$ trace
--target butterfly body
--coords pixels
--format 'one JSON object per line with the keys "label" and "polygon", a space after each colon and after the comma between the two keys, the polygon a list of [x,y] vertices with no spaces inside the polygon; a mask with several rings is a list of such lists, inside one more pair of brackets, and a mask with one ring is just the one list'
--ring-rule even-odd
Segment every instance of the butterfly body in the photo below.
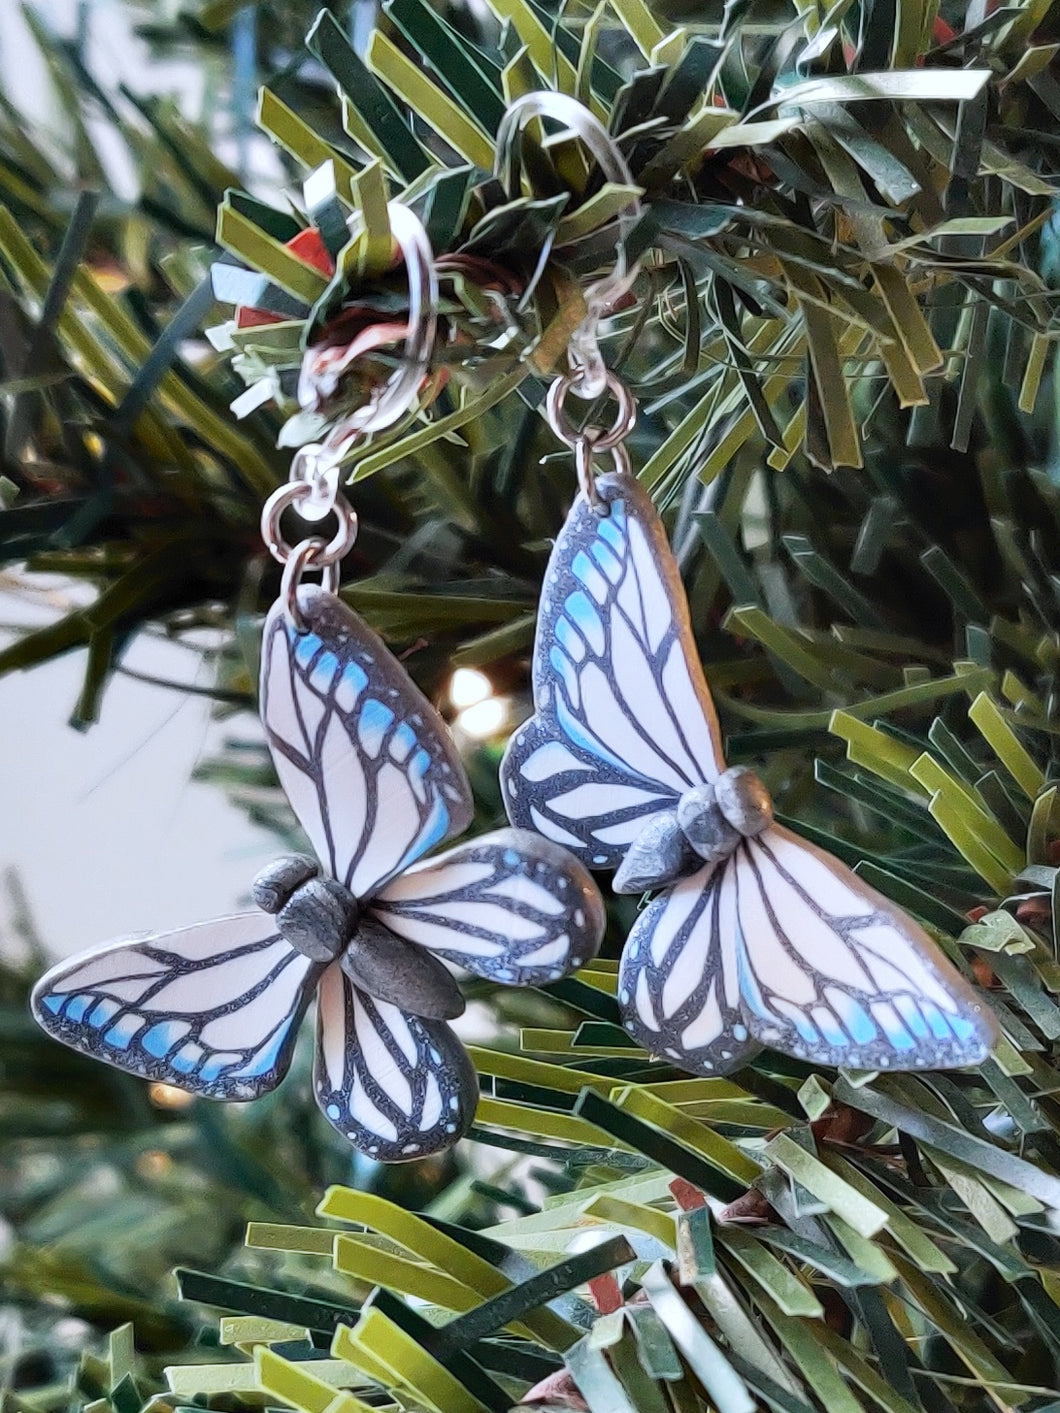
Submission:
{"label": "butterfly body", "polygon": [[702,861],[717,863],[729,858],[743,837],[754,837],[772,822],[772,803],[767,790],[755,772],[746,767],[734,767],[724,771],[714,783],[705,782],[684,792],[673,809],[664,810],[649,819],[635,838],[614,877],[613,886],[617,893],[637,894],[673,881],[695,870]]}
{"label": "butterfly body", "polygon": [[[613,879],[615,893],[639,895],[672,882],[693,872],[701,862],[700,857],[690,844],[685,830],[681,825],[676,808],[661,810],[647,821],[632,842]],[[739,836],[734,833],[730,848],[735,846]]]}
{"label": "butterfly body", "polygon": [[401,1007],[420,1018],[449,1020],[459,1017],[466,1007],[458,984],[443,964],[424,949],[398,936],[367,914],[353,894],[336,880],[321,876],[318,864],[303,854],[281,858],[261,871],[252,884],[252,896],[264,911],[275,914],[277,929],[289,944],[312,961],[324,963],[336,961],[352,982],[372,997]]}
{"label": "butterfly body", "polygon": [[251,887],[252,898],[264,911],[275,915],[278,931],[292,947],[313,961],[325,963],[335,960],[344,952],[355,933],[360,913],[358,902],[351,892],[333,879],[322,877],[315,861],[304,855],[285,856],[267,866],[255,879]]}
{"label": "butterfly body", "polygon": [[717,719],[695,646],[678,568],[651,500],[632,476],[618,471],[596,478],[597,507],[580,495],[556,543],[545,579],[533,666],[534,716],[512,736],[500,770],[506,806],[513,824],[537,829],[594,868],[616,870],[617,891],[659,890],[632,927],[620,964],[619,1003],[625,1027],[648,1050],[695,1074],[735,1071],[765,1046],[820,1064],[899,1069],[942,1068],[981,1062],[998,1034],[989,1008],[919,926],[832,857],[774,823],[768,791],[751,770],[726,766]]}
{"label": "butterfly body", "polygon": [[472,820],[472,793],[457,752],[436,713],[374,633],[338,599],[314,587],[298,589],[299,627],[277,605],[264,623],[260,709],[279,778],[317,855],[284,857],[261,872],[252,888],[256,910],[164,934],[122,939],[58,964],[37,983],[30,1003],[38,1020],[56,1039],[117,1067],[209,1098],[249,1100],[276,1088],[290,1065],[299,1023],[314,995],[317,1001],[315,1096],[328,1121],[354,1145],[381,1161],[403,1161],[449,1146],[473,1120],[478,1094],[476,1072],[449,1021],[465,1008],[449,964],[503,983],[536,985],[556,980],[595,954],[603,934],[603,903],[584,866],[549,841],[516,829],[499,830],[424,859],[423,854]]}

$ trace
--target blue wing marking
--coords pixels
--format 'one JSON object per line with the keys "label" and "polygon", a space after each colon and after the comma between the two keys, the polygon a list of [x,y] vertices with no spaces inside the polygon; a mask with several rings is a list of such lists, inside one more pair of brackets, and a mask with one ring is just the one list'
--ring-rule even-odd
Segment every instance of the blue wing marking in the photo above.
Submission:
{"label": "blue wing marking", "polygon": [[466,828],[472,813],[470,790],[459,757],[440,718],[378,638],[341,601],[315,588],[302,588],[298,602],[308,630],[297,632],[277,606],[265,624],[262,655],[261,711],[277,772],[294,810],[324,866],[359,898],[370,897],[379,884],[446,834]]}
{"label": "blue wing marking", "polygon": [[166,1057],[190,1031],[191,1027],[188,1022],[167,1021],[153,1026],[142,1037],[141,1043],[148,1053],[158,1058]]}
{"label": "blue wing marking", "polygon": [[876,1027],[865,1008],[852,996],[839,993],[833,1003],[836,1013],[841,1025],[857,1045],[867,1044],[875,1038]]}
{"label": "blue wing marking", "polygon": [[104,1033],[103,1038],[106,1043],[117,1050],[124,1051],[128,1049],[133,1039],[144,1027],[144,1020],[142,1016],[132,1015],[127,1015],[122,1017]]}
{"label": "blue wing marking", "polygon": [[762,1043],[816,1063],[871,1069],[947,1068],[980,1063],[989,1053],[998,1032],[985,1002],[912,921],[835,860],[777,826],[739,846],[734,856],[738,885],[740,993],[749,1028]]}
{"label": "blue wing marking", "polygon": [[563,650],[575,663],[579,663],[584,659],[586,652],[586,645],[581,636],[575,632],[571,624],[564,616],[557,620],[555,633],[558,644]]}
{"label": "blue wing marking", "polygon": [[357,723],[358,740],[367,755],[374,759],[380,754],[387,730],[395,718],[392,710],[374,698],[368,698],[362,705]]}
{"label": "blue wing marking", "polygon": [[315,633],[308,631],[296,637],[294,648],[295,659],[301,667],[311,668],[322,648],[320,637]]}
{"label": "blue wing marking", "polygon": [[67,1045],[149,1079],[171,1083],[207,1097],[247,1099],[269,1090],[279,1083],[290,1062],[297,1028],[320,970],[277,935],[274,919],[260,912],[217,920],[169,934],[113,944],[60,963],[38,982],[31,1003],[41,1026]]}
{"label": "blue wing marking", "polygon": [[606,646],[603,623],[597,610],[585,592],[579,590],[568,597],[565,604],[566,617],[572,625],[578,629],[593,652],[599,657],[603,654]]}
{"label": "blue wing marking", "polygon": [[317,689],[325,692],[330,689],[339,670],[339,662],[334,653],[325,650],[316,657],[311,675],[311,680]]}
{"label": "blue wing marking", "polygon": [[170,1061],[173,1069],[182,1077],[195,1072],[203,1053],[201,1047],[195,1046],[183,1047]]}
{"label": "blue wing marking", "polygon": [[[512,824],[538,830],[575,851],[592,867],[616,868],[641,829],[689,788],[716,778],[723,765],[716,719],[694,648],[683,589],[660,522],[646,494],[626,475],[606,475],[597,480],[606,508],[600,515],[582,499],[576,503],[556,543],[543,588],[533,672],[536,717],[512,739],[501,768],[505,802]],[[548,747],[559,743],[575,763],[548,772],[544,760],[560,757]],[[644,791],[638,804],[625,793],[631,785]],[[585,769],[591,776],[575,782],[571,772]],[[575,788],[590,783],[592,792]]]}

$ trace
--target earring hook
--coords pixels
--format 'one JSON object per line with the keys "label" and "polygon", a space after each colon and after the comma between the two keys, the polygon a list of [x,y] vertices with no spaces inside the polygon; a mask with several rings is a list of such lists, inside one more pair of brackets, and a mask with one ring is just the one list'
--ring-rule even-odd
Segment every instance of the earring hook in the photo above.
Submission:
{"label": "earring hook", "polygon": [[[268,551],[284,566],[281,597],[289,621],[301,632],[305,627],[298,605],[297,588],[306,569],[320,570],[326,591],[338,592],[340,562],[356,541],[358,517],[340,489],[339,465],[346,450],[357,440],[391,426],[416,404],[435,343],[438,311],[438,279],[431,243],[422,222],[406,204],[394,201],[388,203],[389,227],[403,255],[409,290],[409,316],[400,365],[385,383],[372,394],[365,404],[337,423],[324,442],[304,445],[294,455],[288,481],[271,494],[262,509],[261,530]],[[295,507],[303,520],[315,522],[334,512],[338,526],[330,542],[317,535],[293,545],[284,538],[280,522],[285,509]],[[314,404],[304,360],[298,398],[304,407]],[[347,225],[354,236],[362,220],[356,212]],[[340,371],[356,360],[356,353]]]}
{"label": "earring hook", "polygon": [[[498,128],[494,175],[503,179],[507,189],[512,190],[515,177],[517,136],[533,118],[551,119],[569,129],[590,152],[608,181],[627,187],[636,186],[628,163],[613,137],[589,109],[569,95],[548,91],[537,91],[520,96],[506,111]],[[619,238],[615,266],[609,274],[589,286],[585,291],[586,317],[570,337],[569,356],[574,377],[569,390],[587,401],[600,396],[607,388],[607,370],[599,345],[599,324],[631,288],[640,270],[639,262],[628,263],[623,240],[643,212],[643,203],[637,194],[619,214]]]}
{"label": "earring hook", "polygon": [[[337,462],[354,441],[392,426],[416,403],[424,378],[427,374],[436,336],[438,308],[438,278],[433,252],[425,227],[413,210],[402,202],[390,201],[387,207],[390,229],[402,255],[407,274],[409,297],[409,315],[403,353],[399,366],[385,383],[373,392],[366,403],[339,422],[325,440],[320,450]],[[312,407],[316,395],[309,384],[307,367],[304,361],[299,386],[299,401],[303,407]],[[360,213],[354,213],[347,224],[352,237],[364,224]]]}

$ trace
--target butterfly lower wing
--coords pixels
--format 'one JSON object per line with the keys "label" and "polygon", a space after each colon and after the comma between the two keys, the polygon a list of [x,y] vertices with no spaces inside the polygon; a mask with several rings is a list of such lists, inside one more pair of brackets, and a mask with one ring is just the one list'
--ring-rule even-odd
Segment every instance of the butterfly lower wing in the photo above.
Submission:
{"label": "butterfly lower wing", "polygon": [[314,1080],[317,1102],[332,1126],[358,1149],[383,1162],[407,1161],[446,1149],[464,1133],[474,1118],[478,1095],[477,1077],[466,1051],[452,1029],[443,1021],[421,1019],[389,1003],[374,1000],[353,984],[336,963],[325,970],[318,991],[317,1047]]}
{"label": "butterfly lower wing", "polygon": [[250,1100],[276,1087],[289,1067],[300,1018],[306,1009],[319,969],[280,937],[273,918],[255,911],[174,931],[110,944],[57,964],[36,984],[31,1000],[33,1014],[46,1031],[66,1045],[146,1079],[172,1084],[197,1095],[219,1099]]}
{"label": "butterfly lower wing", "polygon": [[778,826],[739,846],[736,861],[740,991],[748,1028],[761,1043],[815,1063],[870,1069],[947,1068],[982,1063],[997,1039],[997,1026],[986,1006],[920,927],[833,858]]}
{"label": "butterfly lower wing", "polygon": [[619,1001],[626,1029],[651,1054],[670,1059],[682,1069],[709,1076],[728,1073],[741,1067],[761,1048],[750,1032],[740,1008],[740,992],[735,943],[736,881],[731,859],[720,865],[704,867],[659,894],[638,917],[625,944],[619,975]]}
{"label": "butterfly lower wing", "polygon": [[470,789],[460,759],[440,717],[376,635],[342,601],[312,585],[299,589],[299,606],[306,628],[301,633],[287,619],[280,603],[271,610],[263,634],[260,699],[262,716],[280,781],[316,852],[331,874],[357,897],[369,896],[380,882],[412,862],[443,839],[466,828],[473,816]]}
{"label": "butterfly lower wing", "polygon": [[506,807],[514,825],[534,829],[573,851],[592,868],[616,868],[645,824],[694,786],[715,779],[723,767],[717,720],[693,641],[684,589],[661,523],[648,496],[631,476],[609,473],[596,481],[605,509],[600,513],[579,496],[555,545],[543,587],[533,669],[536,715],[513,736],[501,768]]}
{"label": "butterfly lower wing", "polygon": [[393,932],[478,975],[506,984],[543,985],[558,979],[596,955],[606,923],[602,900],[586,869],[568,853],[546,839],[523,830],[503,830],[474,839],[407,870],[385,886],[372,902],[372,913]]}

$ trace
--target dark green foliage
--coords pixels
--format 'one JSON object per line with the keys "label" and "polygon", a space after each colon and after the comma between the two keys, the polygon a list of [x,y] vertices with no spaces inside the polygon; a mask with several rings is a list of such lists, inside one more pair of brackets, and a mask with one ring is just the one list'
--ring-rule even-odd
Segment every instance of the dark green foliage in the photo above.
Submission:
{"label": "dark green foliage", "polygon": [[[0,1216],[12,1226],[4,1298],[28,1323],[27,1353],[10,1365],[10,1407],[135,1413],[150,1396],[237,1413],[268,1399],[319,1413],[401,1404],[450,1413],[506,1408],[548,1376],[547,1406],[604,1413],[935,1412],[1054,1408],[1060,1393],[1060,1131],[1056,679],[1060,653],[1060,497],[1050,356],[1054,328],[1055,6],[837,5],[827,15],[734,4],[681,16],[685,34],[630,0],[592,15],[506,0],[503,21],[393,0],[365,65],[326,16],[313,29],[312,51],[347,91],[342,111],[318,65],[285,63],[261,109],[297,180],[332,156],[337,195],[309,214],[342,258],[331,280],[282,247],[306,220],[230,192],[223,205],[222,240],[275,281],[253,299],[291,317],[230,332],[243,382],[276,376],[279,399],[235,428],[226,407],[241,383],[213,353],[187,362],[177,335],[219,318],[203,289],[214,205],[235,182],[165,104],[112,112],[148,174],[138,209],[61,198],[64,174],[25,141],[12,114],[0,123],[0,265],[5,283],[6,474],[19,493],[0,519],[3,558],[84,576],[102,589],[97,606],[7,650],[7,668],[88,642],[87,720],[116,651],[143,622],[233,624],[218,682],[226,706],[250,702],[256,612],[276,586],[255,560],[257,512],[296,445],[343,411],[343,399],[307,419],[292,395],[303,347],[344,317],[352,328],[404,317],[402,273],[387,271],[378,200],[408,184],[445,264],[446,380],[421,418],[349,458],[362,531],[344,590],[437,696],[455,663],[481,664],[520,714],[539,578],[575,482],[538,409],[580,311],[576,291],[609,260],[624,194],[607,193],[570,144],[523,142],[522,185],[505,192],[481,170],[507,97],[555,79],[595,103],[624,144],[647,209],[628,241],[646,259],[635,302],[608,329],[607,354],[642,397],[633,460],[667,512],[731,758],[761,767],[784,817],[926,922],[997,1010],[1006,1038],[977,1074],[840,1076],[766,1053],[730,1080],[691,1080],[636,1050],[616,1024],[614,960],[636,904],[616,902],[604,958],[545,996],[479,988],[497,1027],[474,1051],[485,1095],[471,1139],[453,1161],[379,1175],[350,1164],[311,1111],[304,1059],[276,1097],[242,1109],[157,1107],[138,1084],[56,1049],[25,1018],[25,989],[38,960],[2,973]],[[235,741],[212,773],[259,818],[288,834],[292,823],[256,741]],[[100,1331],[134,1320],[141,1357],[120,1329],[105,1361],[86,1356],[73,1395],[55,1300]],[[53,47],[83,177],[99,181],[81,113],[92,87],[72,55]],[[211,31],[238,7],[211,4],[150,36],[224,61]],[[256,6],[266,67],[314,20],[304,7]],[[494,747],[470,761],[483,824],[499,816]],[[362,208],[372,239],[341,252],[335,219]],[[864,74],[904,71],[900,93],[857,97]],[[405,56],[434,86],[409,113]],[[311,1226],[312,1203],[331,1182],[380,1186],[377,1195],[333,1190]]]}

